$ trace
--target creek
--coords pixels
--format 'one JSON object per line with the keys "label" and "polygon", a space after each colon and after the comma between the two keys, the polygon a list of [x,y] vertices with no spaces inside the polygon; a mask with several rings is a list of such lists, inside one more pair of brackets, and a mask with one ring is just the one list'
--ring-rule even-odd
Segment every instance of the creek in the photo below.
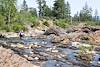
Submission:
{"label": "creek", "polygon": [[[42,46],[37,48],[31,49],[33,48],[28,49],[28,48],[23,49],[15,48],[10,48],[14,51],[21,56],[26,58],[27,57],[31,57],[31,60],[28,60],[34,64],[38,64],[42,67],[75,67],[73,66],[80,67],[87,67],[85,66],[89,67],[81,62],[82,61],[77,60],[77,57],[80,51],[79,49],[78,49],[69,48],[74,46],[68,45],[67,47],[61,48],[63,47],[59,47],[57,46],[62,44],[57,43],[59,44],[53,43],[51,42],[52,38],[40,39],[42,38],[38,39],[40,38],[25,37],[21,39],[20,39],[17,37],[13,37],[11,38],[0,38],[0,44],[4,44],[9,45],[13,44],[17,45],[17,43],[23,44],[25,46],[29,46],[31,44],[40,46]],[[90,66],[92,67],[96,67],[94,66],[98,67],[100,66],[97,62],[99,61],[100,62],[100,61],[99,59],[98,61],[98,57],[100,59],[100,55],[100,54],[95,54],[94,59],[93,58],[92,62]]]}

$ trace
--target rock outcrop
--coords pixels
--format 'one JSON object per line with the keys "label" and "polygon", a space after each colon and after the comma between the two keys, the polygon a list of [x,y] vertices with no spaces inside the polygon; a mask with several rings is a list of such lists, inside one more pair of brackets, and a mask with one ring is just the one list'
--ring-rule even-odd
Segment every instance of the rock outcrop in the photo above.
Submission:
{"label": "rock outcrop", "polygon": [[52,43],[60,43],[65,45],[69,43],[70,41],[67,36],[54,36],[52,40]]}
{"label": "rock outcrop", "polygon": [[12,50],[1,47],[0,48],[0,67],[40,67],[32,64],[24,58],[16,54],[14,54],[14,52]]}
{"label": "rock outcrop", "polygon": [[56,34],[54,35],[60,36],[61,34],[65,34],[65,31],[62,29],[56,27],[52,27],[47,30],[46,31],[44,34],[45,35]]}

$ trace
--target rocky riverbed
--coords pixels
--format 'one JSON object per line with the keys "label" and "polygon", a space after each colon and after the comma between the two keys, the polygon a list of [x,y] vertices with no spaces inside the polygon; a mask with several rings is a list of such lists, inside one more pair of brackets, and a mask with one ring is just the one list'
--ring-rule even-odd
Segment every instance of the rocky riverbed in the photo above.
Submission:
{"label": "rocky riverbed", "polygon": [[[64,30],[60,28],[56,27],[52,27],[47,29],[46,31],[41,31],[43,32],[35,36],[31,36],[23,37],[21,40],[20,38],[16,36],[17,37],[1,37],[0,40],[0,45],[4,47],[0,47],[0,56],[1,60],[0,67],[2,67],[1,65],[5,64],[5,67],[11,67],[11,65],[19,63],[18,65],[20,65],[22,61],[24,63],[20,66],[13,66],[16,67],[25,67],[25,65],[23,64],[30,65],[32,66],[26,66],[29,67],[35,67],[37,65],[39,67],[100,67],[100,27],[95,27],[89,26],[89,27],[84,25],[82,26],[80,26],[80,25],[76,27],[72,27]],[[9,52],[12,54],[12,56],[9,59]],[[7,62],[5,59],[5,58],[8,58]],[[16,56],[13,57],[13,56],[14,55],[18,55]],[[22,58],[22,60],[20,59],[19,61],[19,58]],[[10,59],[12,57],[14,58],[12,59]],[[7,63],[8,65],[8,66],[6,65]],[[24,62],[25,59],[25,64]],[[18,62],[17,60],[18,58]],[[5,61],[3,61],[4,59]]]}

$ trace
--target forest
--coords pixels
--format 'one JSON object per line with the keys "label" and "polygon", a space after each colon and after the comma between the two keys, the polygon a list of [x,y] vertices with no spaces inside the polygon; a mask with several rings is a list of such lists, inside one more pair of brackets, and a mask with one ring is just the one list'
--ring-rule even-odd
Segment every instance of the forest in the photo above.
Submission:
{"label": "forest", "polygon": [[80,11],[81,12],[77,12],[74,16],[71,16],[71,10],[70,3],[68,1],[66,2],[63,0],[55,0],[54,5],[53,3],[53,7],[49,8],[51,7],[47,7],[49,6],[47,5],[45,0],[37,0],[36,3],[37,1],[39,11],[36,10],[36,8],[29,8],[25,0],[23,0],[23,4],[21,5],[21,9],[19,9],[21,10],[17,9],[17,0],[0,0],[0,30],[12,31],[17,32],[15,31],[25,30],[23,31],[27,30],[27,29],[26,25],[30,23],[30,24],[34,25],[32,26],[38,25],[38,21],[42,19],[47,19],[55,21],[55,24],[60,27],[65,28],[66,28],[72,24],[82,23],[86,22],[87,24],[94,25],[100,25],[100,19],[98,15],[98,11],[96,9],[95,11],[95,15],[92,14],[93,12],[92,8],[88,6],[87,2]]}

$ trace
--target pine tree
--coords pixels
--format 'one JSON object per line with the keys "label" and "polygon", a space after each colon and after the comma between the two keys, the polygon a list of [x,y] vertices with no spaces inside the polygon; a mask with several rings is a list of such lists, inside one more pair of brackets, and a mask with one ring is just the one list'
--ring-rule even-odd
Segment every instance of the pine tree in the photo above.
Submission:
{"label": "pine tree", "polygon": [[39,10],[39,17],[43,17],[42,18],[45,16],[50,16],[50,12],[51,12],[50,8],[46,5],[46,1],[44,0],[37,0],[39,7],[38,6]]}
{"label": "pine tree", "polygon": [[45,12],[46,6],[47,8],[46,1],[44,0],[42,0],[42,13],[44,17],[46,13]]}
{"label": "pine tree", "polygon": [[29,8],[29,14],[30,12],[32,16],[36,16],[37,18],[37,13],[36,8]]}
{"label": "pine tree", "polygon": [[98,10],[96,8],[94,16],[94,20],[97,21],[99,20],[98,14]]}
{"label": "pine tree", "polygon": [[92,8],[89,8],[87,4],[88,3],[86,3],[82,10],[80,12],[80,21],[92,21]]}
{"label": "pine tree", "polygon": [[71,16],[70,17],[71,12],[70,5],[68,1],[67,0],[67,4],[65,4],[65,14],[64,14],[66,19],[69,20]]}
{"label": "pine tree", "polygon": [[28,10],[28,6],[25,0],[23,0],[23,2],[21,10],[23,11],[27,11]]}
{"label": "pine tree", "polygon": [[78,12],[74,15],[73,20],[75,21],[79,21],[79,13]]}
{"label": "pine tree", "polygon": [[38,4],[39,12],[39,17],[42,17],[43,15],[43,13],[42,10],[43,12],[42,7],[42,0],[37,0]]}
{"label": "pine tree", "polygon": [[53,11],[54,18],[55,16],[57,19],[61,18],[59,19],[64,19],[64,16],[65,12],[64,14],[65,10],[65,4],[64,0],[56,0],[54,4]]}
{"label": "pine tree", "polygon": [[44,12],[45,13],[44,16],[46,17],[50,17],[48,18],[52,17],[52,10],[47,6],[46,5]]}
{"label": "pine tree", "polygon": [[52,15],[52,11],[47,5],[45,0],[43,0],[43,7],[42,5],[43,13],[43,17],[51,17]]}

